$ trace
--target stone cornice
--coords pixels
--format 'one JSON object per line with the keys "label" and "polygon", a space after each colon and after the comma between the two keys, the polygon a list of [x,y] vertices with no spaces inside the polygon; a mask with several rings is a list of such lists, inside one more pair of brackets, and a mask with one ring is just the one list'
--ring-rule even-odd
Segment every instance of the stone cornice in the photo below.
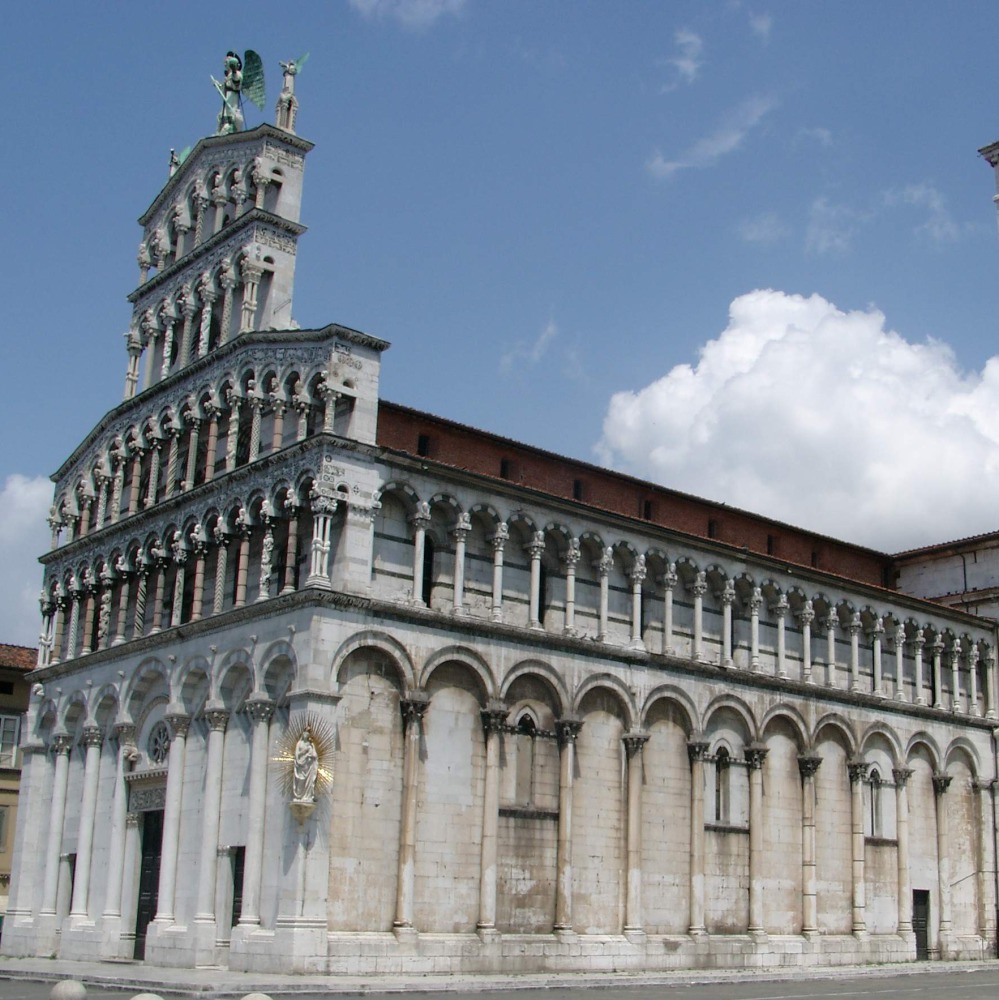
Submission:
{"label": "stone cornice", "polygon": [[[418,625],[440,634],[442,641],[453,642],[456,634],[488,642],[501,641],[521,649],[521,659],[532,653],[606,663],[610,661],[621,667],[647,667],[660,681],[664,671],[702,681],[722,683],[730,694],[746,697],[766,691],[778,703],[791,699],[837,705],[872,713],[872,717],[901,716],[985,732],[999,732],[996,721],[908,703],[896,702],[869,694],[834,688],[817,688],[814,684],[694,661],[682,657],[649,652],[529,629],[465,615],[459,618],[425,608],[336,591],[306,588],[298,591],[192,622],[65,662],[36,669],[31,679],[47,684],[59,677],[71,676],[84,665],[88,670],[98,664],[143,656],[175,646],[179,640],[208,637],[251,622],[275,618],[301,609],[336,610],[356,619],[358,629],[372,622],[409,626]],[[743,763],[733,758],[732,765]]]}
{"label": "stone cornice", "polygon": [[200,139],[180,166],[169,179],[149,207],[138,220],[140,225],[146,226],[162,205],[177,188],[181,188],[190,182],[191,175],[195,173],[203,151],[221,148],[253,145],[264,140],[273,140],[305,155],[315,147],[313,143],[292,133],[287,132],[267,123],[263,123],[255,128],[225,135],[212,135]]}

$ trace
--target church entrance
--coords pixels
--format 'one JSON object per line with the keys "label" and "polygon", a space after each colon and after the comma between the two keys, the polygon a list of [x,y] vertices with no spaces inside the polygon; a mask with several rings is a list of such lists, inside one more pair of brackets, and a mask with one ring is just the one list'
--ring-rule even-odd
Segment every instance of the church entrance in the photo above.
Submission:
{"label": "church entrance", "polygon": [[155,918],[158,902],[158,887],[162,845],[163,823],[163,810],[144,812],[141,842],[141,855],[134,948],[133,957],[138,960],[144,959],[147,926]]}
{"label": "church entrance", "polygon": [[916,960],[925,960],[929,958],[929,938],[928,934],[929,916],[929,890],[913,890],[913,913],[912,922],[916,945]]}

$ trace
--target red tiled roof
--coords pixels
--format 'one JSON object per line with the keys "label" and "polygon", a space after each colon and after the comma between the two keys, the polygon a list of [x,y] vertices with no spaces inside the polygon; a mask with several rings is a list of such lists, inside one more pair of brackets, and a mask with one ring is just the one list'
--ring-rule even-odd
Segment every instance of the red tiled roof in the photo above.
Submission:
{"label": "red tiled roof", "polygon": [[26,672],[34,669],[36,665],[37,648],[6,644],[0,644],[0,667],[15,668]]}

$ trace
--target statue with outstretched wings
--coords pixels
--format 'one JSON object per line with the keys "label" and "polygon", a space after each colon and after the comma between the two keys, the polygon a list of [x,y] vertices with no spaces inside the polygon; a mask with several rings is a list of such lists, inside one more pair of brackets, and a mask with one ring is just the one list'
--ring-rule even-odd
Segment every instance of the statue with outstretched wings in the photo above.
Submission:
{"label": "statue with outstretched wings", "polygon": [[242,107],[243,93],[259,109],[263,109],[265,88],[263,62],[259,54],[252,50],[247,50],[242,60],[236,51],[230,50],[224,59],[224,77],[222,81],[211,78],[223,101],[218,117],[216,134],[223,135],[242,130],[245,123]]}

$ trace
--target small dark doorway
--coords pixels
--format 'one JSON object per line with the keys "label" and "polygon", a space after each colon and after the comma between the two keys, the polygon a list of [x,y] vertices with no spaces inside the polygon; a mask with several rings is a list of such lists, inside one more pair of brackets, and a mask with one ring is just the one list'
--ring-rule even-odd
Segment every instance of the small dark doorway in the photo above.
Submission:
{"label": "small dark doorway", "polygon": [[913,915],[912,920],[916,943],[916,960],[925,960],[929,958],[929,938],[928,934],[929,918],[929,898],[930,894],[928,890],[913,890]]}
{"label": "small dark doorway", "polygon": [[155,918],[158,901],[158,886],[162,846],[163,818],[163,811],[150,811],[144,813],[141,840],[141,857],[133,958],[140,960],[144,958],[147,925]]}

